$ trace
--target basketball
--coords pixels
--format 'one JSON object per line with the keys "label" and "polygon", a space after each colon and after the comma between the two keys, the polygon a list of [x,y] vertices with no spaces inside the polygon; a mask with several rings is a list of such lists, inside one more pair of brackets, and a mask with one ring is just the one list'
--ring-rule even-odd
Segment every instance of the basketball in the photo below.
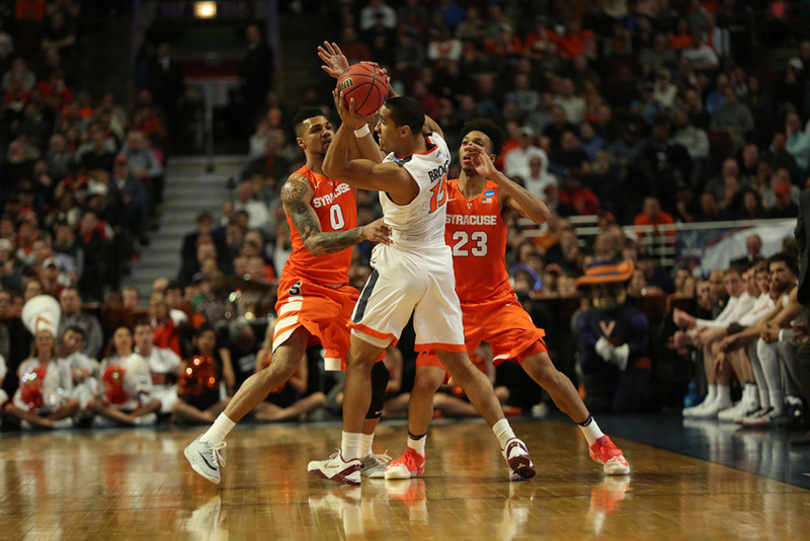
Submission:
{"label": "basketball", "polygon": [[352,66],[338,78],[337,89],[344,91],[345,106],[349,107],[350,101],[353,97],[355,104],[355,112],[362,117],[375,113],[384,103],[388,95],[388,85],[386,77],[380,68],[370,63],[360,63]]}

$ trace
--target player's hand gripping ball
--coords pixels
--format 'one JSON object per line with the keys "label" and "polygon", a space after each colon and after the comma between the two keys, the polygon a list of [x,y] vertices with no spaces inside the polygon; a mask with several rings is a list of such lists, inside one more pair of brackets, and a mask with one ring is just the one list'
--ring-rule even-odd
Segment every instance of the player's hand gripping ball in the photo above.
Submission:
{"label": "player's hand gripping ball", "polygon": [[388,96],[388,82],[385,74],[375,63],[363,62],[352,66],[338,78],[337,90],[343,91],[346,107],[349,108],[351,99],[354,99],[355,107],[355,113],[360,116],[367,116],[375,113],[384,103]]}

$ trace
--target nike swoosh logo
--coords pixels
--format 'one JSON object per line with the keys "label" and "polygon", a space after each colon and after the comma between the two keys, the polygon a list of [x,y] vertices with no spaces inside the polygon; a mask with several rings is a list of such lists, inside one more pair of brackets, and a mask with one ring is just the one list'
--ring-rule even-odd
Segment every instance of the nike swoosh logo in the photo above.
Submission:
{"label": "nike swoosh logo", "polygon": [[452,198],[448,199],[448,202],[454,201],[457,199],[455,198]]}
{"label": "nike swoosh logo", "polygon": [[378,410],[380,411],[375,411],[375,415],[381,415],[382,411],[383,410]]}
{"label": "nike swoosh logo", "polygon": [[204,455],[200,452],[198,453],[202,459],[205,463],[210,469],[214,470],[218,469],[216,467],[211,465],[207,460]]}

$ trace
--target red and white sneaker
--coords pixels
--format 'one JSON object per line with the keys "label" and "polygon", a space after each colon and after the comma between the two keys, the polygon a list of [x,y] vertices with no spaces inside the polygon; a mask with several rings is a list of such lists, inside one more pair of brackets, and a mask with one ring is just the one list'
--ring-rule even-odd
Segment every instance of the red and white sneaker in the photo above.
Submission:
{"label": "red and white sneaker", "polygon": [[608,436],[601,436],[589,449],[590,458],[604,465],[603,466],[605,474],[610,475],[625,475],[630,473],[630,467],[621,450],[617,448]]}
{"label": "red and white sneaker", "polygon": [[391,461],[385,469],[385,479],[389,480],[400,479],[408,479],[416,477],[425,472],[425,457],[420,454],[410,447],[406,447],[405,451],[401,457]]}
{"label": "red and white sneaker", "polygon": [[321,461],[311,461],[308,465],[308,471],[310,475],[337,482],[350,485],[359,485],[361,482],[361,475],[362,463],[360,459],[356,458],[345,461],[339,451],[329,457],[329,459]]}
{"label": "red and white sneaker", "polygon": [[502,453],[513,473],[511,480],[524,480],[529,479],[535,476],[536,472],[528,452],[526,445],[518,438],[511,438],[507,443]]}

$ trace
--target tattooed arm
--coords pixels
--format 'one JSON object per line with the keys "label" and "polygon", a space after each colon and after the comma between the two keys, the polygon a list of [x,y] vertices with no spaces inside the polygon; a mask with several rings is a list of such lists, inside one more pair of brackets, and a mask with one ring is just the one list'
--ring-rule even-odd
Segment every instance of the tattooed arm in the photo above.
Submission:
{"label": "tattooed arm", "polygon": [[291,217],[294,226],[309,253],[314,257],[335,253],[341,251],[365,240],[376,242],[390,243],[390,228],[383,223],[381,219],[365,226],[344,231],[322,233],[318,218],[311,204],[313,193],[311,186],[306,178],[299,174],[292,174],[282,188],[281,197],[285,213]]}

